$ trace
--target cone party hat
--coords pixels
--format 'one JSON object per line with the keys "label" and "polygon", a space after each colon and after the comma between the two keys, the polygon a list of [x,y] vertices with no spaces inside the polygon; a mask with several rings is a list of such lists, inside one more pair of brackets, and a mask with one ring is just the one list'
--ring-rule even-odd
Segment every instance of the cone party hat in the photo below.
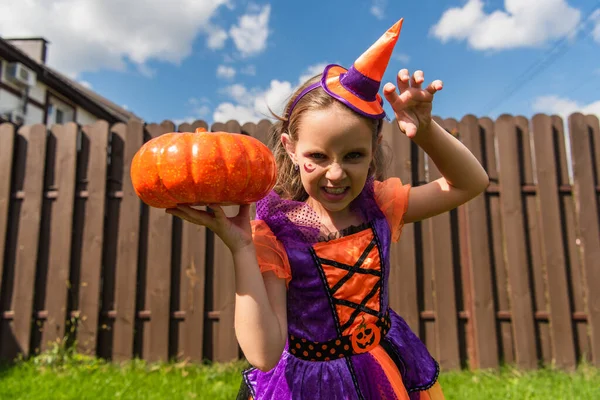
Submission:
{"label": "cone party hat", "polygon": [[340,101],[355,111],[370,118],[377,119],[385,117],[382,98],[378,93],[381,85],[381,81],[388,65],[394,48],[399,37],[403,21],[402,18],[391,27],[347,69],[337,64],[331,64],[325,67],[322,77],[320,81],[307,87],[303,92],[299,94],[290,108],[289,114],[303,95],[317,87],[321,86],[328,94]]}

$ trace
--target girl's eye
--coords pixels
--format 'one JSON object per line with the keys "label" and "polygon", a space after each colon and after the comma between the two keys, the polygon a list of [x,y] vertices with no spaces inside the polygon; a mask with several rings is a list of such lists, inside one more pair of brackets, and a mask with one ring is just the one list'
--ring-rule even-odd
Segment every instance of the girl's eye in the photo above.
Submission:
{"label": "girl's eye", "polygon": [[354,152],[350,153],[345,157],[352,160],[360,158],[364,155],[363,154],[359,152]]}
{"label": "girl's eye", "polygon": [[311,153],[309,156],[310,158],[318,160],[321,160],[325,158],[325,155],[320,153]]}

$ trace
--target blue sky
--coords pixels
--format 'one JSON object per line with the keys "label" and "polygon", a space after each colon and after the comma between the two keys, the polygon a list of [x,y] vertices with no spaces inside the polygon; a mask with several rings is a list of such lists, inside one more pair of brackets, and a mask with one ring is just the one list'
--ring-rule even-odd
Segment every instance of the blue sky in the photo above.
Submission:
{"label": "blue sky", "polygon": [[389,0],[319,1],[174,0],[170,2],[155,0],[28,0],[3,0],[0,4],[0,35],[4,37],[44,36],[51,42],[48,64],[130,110],[149,122],[159,122],[166,119],[179,122],[201,119],[211,123],[233,119],[243,122],[256,122],[268,115],[267,105],[277,111],[300,81],[330,62],[348,66],[398,19],[404,18],[404,26],[384,81],[393,81],[398,70],[404,68],[424,70],[426,81],[442,79],[445,86],[434,102],[434,115],[459,119],[468,114],[495,118],[502,113],[530,116],[538,112],[566,115],[574,111],[600,114],[600,0],[455,0],[393,1]]}

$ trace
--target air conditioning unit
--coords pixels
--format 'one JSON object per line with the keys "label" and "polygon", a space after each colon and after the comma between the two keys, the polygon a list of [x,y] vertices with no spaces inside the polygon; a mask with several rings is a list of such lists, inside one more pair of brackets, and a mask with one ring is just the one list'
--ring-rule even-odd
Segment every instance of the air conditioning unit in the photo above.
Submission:
{"label": "air conditioning unit", "polygon": [[8,63],[7,70],[7,79],[17,84],[27,86],[31,86],[35,85],[36,81],[36,75],[34,71],[27,67],[23,64],[18,62]]}
{"label": "air conditioning unit", "polygon": [[9,122],[11,122],[17,125],[23,125],[25,122],[25,116],[22,110],[11,110],[13,111],[6,112],[5,115]]}

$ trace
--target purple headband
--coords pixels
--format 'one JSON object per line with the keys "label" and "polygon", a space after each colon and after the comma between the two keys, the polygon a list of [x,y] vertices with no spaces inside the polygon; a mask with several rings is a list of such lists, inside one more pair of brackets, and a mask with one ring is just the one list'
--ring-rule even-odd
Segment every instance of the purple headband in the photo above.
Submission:
{"label": "purple headband", "polygon": [[287,117],[289,118],[291,116],[292,112],[296,105],[303,96],[320,86],[321,86],[321,82],[319,79],[319,81],[312,84],[305,88],[295,99],[289,109]]}

